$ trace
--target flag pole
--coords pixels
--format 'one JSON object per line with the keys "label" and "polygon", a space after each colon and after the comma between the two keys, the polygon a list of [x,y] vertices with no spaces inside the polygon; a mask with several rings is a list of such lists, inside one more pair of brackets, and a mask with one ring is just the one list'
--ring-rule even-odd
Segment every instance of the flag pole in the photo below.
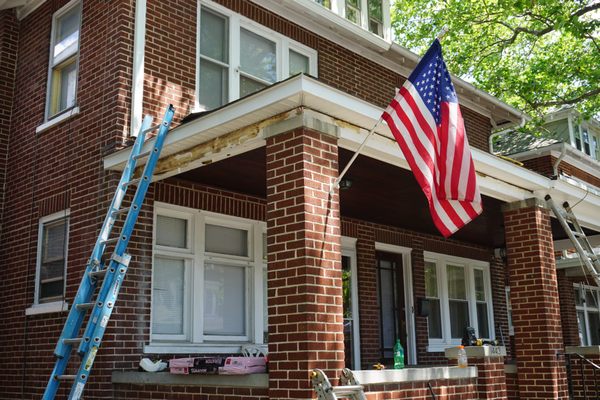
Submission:
{"label": "flag pole", "polygon": [[441,42],[442,38],[446,35],[449,30],[449,27],[446,25],[442,27],[442,28],[436,37],[438,40],[439,41]]}
{"label": "flag pole", "polygon": [[350,167],[358,156],[365,145],[367,141],[370,137],[375,131],[375,130],[383,120],[383,114],[367,134],[367,135],[348,163],[338,177],[331,186],[330,189],[329,194],[332,195],[335,189],[339,188],[339,183],[347,172]]}

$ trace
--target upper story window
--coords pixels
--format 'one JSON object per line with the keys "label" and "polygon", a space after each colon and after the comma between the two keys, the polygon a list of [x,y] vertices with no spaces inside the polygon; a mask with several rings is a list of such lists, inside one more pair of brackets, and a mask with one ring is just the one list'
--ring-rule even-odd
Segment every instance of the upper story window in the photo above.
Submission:
{"label": "upper story window", "polygon": [[[266,268],[265,244],[266,240],[266,228],[265,223],[163,204],[156,204],[153,274],[152,279],[152,309],[151,338],[153,344],[162,344],[167,347],[180,346],[203,346],[204,351],[211,351],[211,345],[222,351],[224,346],[237,346],[241,343],[264,343],[267,329]],[[236,351],[230,348],[226,351]]]}
{"label": "upper story window", "polygon": [[598,302],[600,298],[600,290],[594,287],[579,285],[575,285],[575,292],[576,308],[580,342],[582,346],[600,345],[600,306]]}
{"label": "upper story window", "polygon": [[198,83],[198,109],[203,110],[213,109],[255,92],[278,81],[301,72],[317,76],[317,52],[314,50],[266,28],[223,7],[208,1],[202,1],[200,5]]}
{"label": "upper story window", "polygon": [[68,239],[68,211],[64,211],[41,218],[39,224],[36,281],[35,304],[49,303],[55,301],[62,301],[64,297],[67,247]]}
{"label": "upper story window", "polygon": [[369,31],[382,37],[384,36],[384,9],[389,11],[389,1],[385,0],[313,0],[317,3],[333,11]]}
{"label": "upper story window", "polygon": [[78,73],[78,59],[80,35],[81,13],[81,4],[78,0],[70,2],[53,15],[48,79],[48,89],[46,111],[46,119],[49,119],[75,106],[76,100]]}
{"label": "upper story window", "polygon": [[425,287],[426,297],[429,301],[430,309],[428,321],[429,351],[440,351],[449,346],[459,344],[464,334],[465,328],[470,326],[474,328],[478,338],[494,339],[493,326],[492,297],[489,270],[489,264],[479,261],[447,256],[433,253],[425,252]]}

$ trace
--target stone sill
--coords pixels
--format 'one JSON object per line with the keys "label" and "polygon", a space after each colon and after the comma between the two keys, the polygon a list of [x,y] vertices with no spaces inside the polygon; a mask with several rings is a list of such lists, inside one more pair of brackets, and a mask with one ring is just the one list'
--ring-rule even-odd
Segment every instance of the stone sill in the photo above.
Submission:
{"label": "stone sill", "polygon": [[407,368],[398,370],[363,370],[353,371],[354,376],[360,385],[382,384],[387,384],[392,383],[403,384],[409,382],[425,381],[441,379],[452,379],[477,378],[477,367],[465,367],[467,368],[440,366],[438,367]]}
{"label": "stone sill", "polygon": [[565,353],[568,354],[592,355],[600,355],[600,346],[567,346],[565,349]]}
{"label": "stone sill", "polygon": [[[476,358],[499,357],[506,357],[506,348],[503,346],[491,346],[485,345],[483,346],[466,346],[465,351],[468,358]],[[447,358],[454,359],[458,358],[458,347],[454,347],[445,349],[445,355]]]}
{"label": "stone sill", "polygon": [[112,371],[112,384],[156,385],[199,386],[228,387],[261,388],[268,388],[268,374],[232,375],[202,375],[198,374],[190,375],[185,375],[171,374],[167,372],[157,372],[157,373],[133,371]]}

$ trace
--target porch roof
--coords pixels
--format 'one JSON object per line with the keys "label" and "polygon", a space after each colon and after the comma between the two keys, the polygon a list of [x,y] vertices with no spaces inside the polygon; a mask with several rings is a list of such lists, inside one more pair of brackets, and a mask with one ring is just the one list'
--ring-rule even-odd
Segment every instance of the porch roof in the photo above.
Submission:
{"label": "porch roof", "polygon": [[[352,151],[356,150],[369,130],[379,118],[383,109],[336,89],[305,75],[299,75],[186,122],[171,131],[167,137],[161,156],[161,161],[167,160],[154,179],[159,180],[262,147],[268,135],[294,125],[299,119],[303,122],[311,121],[320,125],[334,127],[339,137],[339,146]],[[531,171],[483,151],[471,148],[482,194],[508,202],[534,197],[542,199],[548,193],[557,201],[580,202],[578,206],[578,217],[582,225],[600,232],[600,218],[597,211],[600,206],[600,196],[589,192],[587,188],[562,180],[551,180]],[[362,153],[367,156],[408,170],[407,163],[386,124],[380,124],[374,136],[370,138]],[[105,169],[122,170],[129,154],[128,148],[107,156],[104,160]],[[153,145],[154,139],[148,141],[142,151],[148,150]]]}

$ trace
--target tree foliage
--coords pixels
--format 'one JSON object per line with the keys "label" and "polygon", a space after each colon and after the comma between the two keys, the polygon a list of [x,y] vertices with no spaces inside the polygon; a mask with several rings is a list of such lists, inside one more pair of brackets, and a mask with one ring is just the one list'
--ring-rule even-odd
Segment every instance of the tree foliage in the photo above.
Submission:
{"label": "tree foliage", "polygon": [[446,25],[449,29],[442,41],[444,55],[450,71],[510,104],[534,116],[540,116],[549,111],[567,105],[573,105],[586,116],[600,116],[600,0],[396,0],[392,15],[393,26],[397,42],[419,54],[423,53],[437,34]]}

